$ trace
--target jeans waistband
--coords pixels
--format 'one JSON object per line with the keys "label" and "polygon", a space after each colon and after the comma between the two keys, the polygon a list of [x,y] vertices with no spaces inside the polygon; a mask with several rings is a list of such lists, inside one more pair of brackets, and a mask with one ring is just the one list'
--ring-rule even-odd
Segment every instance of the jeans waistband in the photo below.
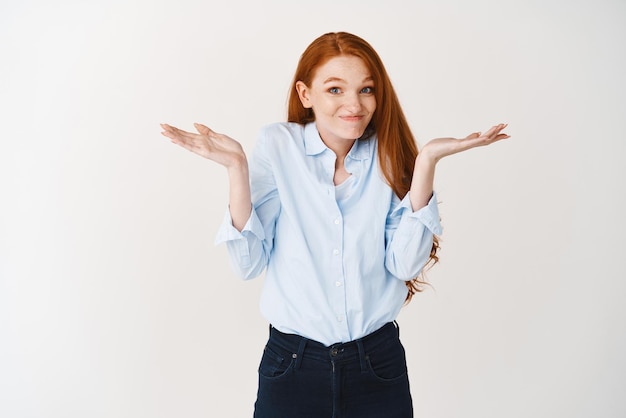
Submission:
{"label": "jeans waistband", "polygon": [[327,346],[319,342],[294,334],[289,334],[283,333],[270,325],[270,342],[278,345],[288,350],[292,351],[295,360],[297,369],[304,356],[311,357],[332,362],[353,360],[358,358],[360,360],[362,367],[365,367],[366,353],[391,340],[399,338],[399,327],[395,321],[386,324],[382,327],[370,334],[359,339],[344,343],[338,343]]}

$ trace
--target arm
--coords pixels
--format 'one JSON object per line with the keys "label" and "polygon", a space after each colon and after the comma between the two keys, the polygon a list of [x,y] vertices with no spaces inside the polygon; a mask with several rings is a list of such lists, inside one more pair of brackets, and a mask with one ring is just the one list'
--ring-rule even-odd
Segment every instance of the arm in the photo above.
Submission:
{"label": "arm", "polygon": [[409,280],[419,274],[429,258],[434,234],[441,234],[441,228],[436,200],[433,190],[433,186],[436,163],[444,157],[476,147],[490,144],[510,136],[500,132],[506,127],[505,123],[493,127],[484,134],[474,133],[463,139],[445,138],[434,139],[426,144],[416,158],[410,193],[392,210],[388,218],[386,235],[387,243],[385,266],[396,277],[403,280]]}
{"label": "arm", "polygon": [[396,196],[387,217],[386,234],[385,266],[392,275],[401,280],[409,280],[417,276],[429,260],[434,234],[438,235],[442,233],[437,203],[436,195],[434,194],[425,206],[416,211],[412,211],[410,199],[408,194],[401,202]]}
{"label": "arm", "polygon": [[163,129],[162,134],[167,137],[174,143],[205,158],[212,160],[227,168],[229,180],[229,208],[233,225],[238,231],[242,230],[250,216],[252,206],[249,182],[248,164],[246,156],[240,143],[225,135],[216,133],[204,125],[194,124],[199,134],[187,132],[166,124],[160,124]]}
{"label": "arm", "polygon": [[511,137],[501,131],[508,126],[505,124],[500,124],[493,127],[483,134],[479,132],[471,134],[465,138],[461,139],[447,138],[439,138],[429,141],[423,148],[416,159],[415,164],[410,193],[411,206],[414,211],[426,206],[430,199],[433,193],[433,186],[435,171],[435,167],[438,161],[447,156],[462,152],[480,146],[488,145],[500,140]]}

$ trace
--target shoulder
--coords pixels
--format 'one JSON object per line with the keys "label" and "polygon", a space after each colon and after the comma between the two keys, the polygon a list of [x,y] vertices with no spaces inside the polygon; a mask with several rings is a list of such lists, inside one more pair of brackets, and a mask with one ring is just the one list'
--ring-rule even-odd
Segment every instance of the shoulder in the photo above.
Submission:
{"label": "shoulder", "polygon": [[259,136],[259,140],[266,142],[268,141],[272,142],[277,141],[303,141],[305,126],[297,123],[283,122],[278,122],[263,126],[260,131]]}
{"label": "shoulder", "polygon": [[304,151],[305,135],[305,125],[294,123],[284,122],[280,122],[267,125],[261,128],[257,139],[256,150],[269,156],[273,154],[276,158],[287,157],[300,154]]}

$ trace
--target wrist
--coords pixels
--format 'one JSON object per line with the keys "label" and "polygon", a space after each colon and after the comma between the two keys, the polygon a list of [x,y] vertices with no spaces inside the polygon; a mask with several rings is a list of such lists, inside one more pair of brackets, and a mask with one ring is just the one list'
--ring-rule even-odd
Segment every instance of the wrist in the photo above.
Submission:
{"label": "wrist", "polygon": [[246,156],[242,153],[243,154],[233,156],[230,162],[226,167],[228,172],[231,173],[239,172],[243,172],[248,173],[248,164]]}
{"label": "wrist", "polygon": [[416,171],[418,168],[423,169],[434,169],[438,161],[438,159],[429,153],[425,146],[418,154],[415,163],[415,167]]}

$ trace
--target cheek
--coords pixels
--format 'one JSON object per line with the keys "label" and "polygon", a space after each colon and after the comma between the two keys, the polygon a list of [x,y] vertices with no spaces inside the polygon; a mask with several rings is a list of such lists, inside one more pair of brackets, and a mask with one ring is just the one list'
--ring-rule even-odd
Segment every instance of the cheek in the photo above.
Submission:
{"label": "cheek", "polygon": [[324,113],[331,115],[333,115],[340,111],[342,106],[336,100],[328,99],[318,103],[318,111]]}

